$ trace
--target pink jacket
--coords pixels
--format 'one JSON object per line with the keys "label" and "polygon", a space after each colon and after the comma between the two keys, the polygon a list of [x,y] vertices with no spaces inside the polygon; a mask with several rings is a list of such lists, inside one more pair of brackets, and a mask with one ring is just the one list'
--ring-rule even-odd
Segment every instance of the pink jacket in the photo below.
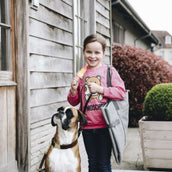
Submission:
{"label": "pink jacket", "polygon": [[108,98],[115,100],[120,100],[124,98],[125,96],[125,88],[123,80],[120,77],[118,73],[114,67],[111,67],[111,83],[112,87],[107,88],[107,65],[102,65],[101,67],[94,69],[87,69],[87,70],[84,75],[83,79],[79,79],[79,84],[76,95],[74,96],[73,97],[69,91],[68,98],[68,102],[73,106],[77,106],[80,102],[81,104],[81,99],[82,97],[82,108],[80,104],[80,108],[83,111],[86,101],[88,98],[90,94],[90,92],[88,88],[87,83],[92,82],[94,82],[103,87],[104,87],[104,94],[102,95],[97,93],[93,94],[89,102],[88,103],[87,108],[85,114],[87,119],[88,125],[83,128],[84,129],[105,128],[106,124],[102,114],[100,108],[101,105],[106,103]]}

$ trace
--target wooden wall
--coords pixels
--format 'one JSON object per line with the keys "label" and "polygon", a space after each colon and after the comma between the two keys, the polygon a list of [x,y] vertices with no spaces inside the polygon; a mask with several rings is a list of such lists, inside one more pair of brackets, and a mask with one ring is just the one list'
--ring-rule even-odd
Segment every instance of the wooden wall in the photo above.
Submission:
{"label": "wooden wall", "polygon": [[[73,0],[40,0],[39,8],[35,9],[30,4],[29,13],[29,70],[29,91],[30,95],[29,99],[30,117],[29,121],[30,133],[30,156],[29,154],[30,162],[30,171],[34,172],[38,167],[44,152],[47,150],[55,131],[50,123],[52,114],[56,112],[56,109],[62,105],[67,104],[66,98],[70,87],[71,80],[73,76],[73,69],[74,61],[73,52],[74,48],[73,41],[73,27],[74,23],[73,18]],[[96,0],[96,31],[106,37],[108,46],[106,54],[105,63],[109,64],[110,62],[111,45],[110,32],[110,1],[104,0]]]}
{"label": "wooden wall", "polygon": [[0,138],[1,142],[0,147],[0,171],[7,171],[5,172],[11,171],[12,168],[14,172],[18,171],[17,170],[16,151],[16,111],[15,107],[16,103],[15,98],[15,86],[0,86],[0,111],[1,109],[0,116],[0,121],[1,125],[0,134]]}
{"label": "wooden wall", "polygon": [[51,139],[55,132],[50,123],[52,114],[56,112],[56,109],[62,105],[67,104],[66,99],[67,94],[70,87],[70,83],[73,76],[73,13],[72,0],[40,0],[40,4],[36,11],[30,6],[29,15],[29,42],[30,46],[29,67],[30,82],[29,80],[30,96],[30,136],[31,150],[30,161],[31,171],[35,172],[39,164],[44,152],[48,149]]}
{"label": "wooden wall", "polygon": [[111,64],[111,1],[107,0],[96,0],[96,32],[103,35],[106,38],[107,42],[106,57],[105,55],[104,62],[106,64]]}

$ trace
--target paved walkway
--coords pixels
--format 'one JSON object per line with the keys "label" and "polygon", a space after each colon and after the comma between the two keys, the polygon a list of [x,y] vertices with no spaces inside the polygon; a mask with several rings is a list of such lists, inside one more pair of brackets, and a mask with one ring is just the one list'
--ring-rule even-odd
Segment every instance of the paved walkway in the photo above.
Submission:
{"label": "paved walkway", "polygon": [[[140,172],[144,171],[143,164],[142,153],[140,141],[139,128],[129,128],[128,130],[127,139],[127,143],[126,148],[124,152],[124,155],[123,160],[120,166],[116,164],[114,157],[113,155],[112,157],[112,161],[111,159],[113,172]],[[79,137],[79,142],[81,158],[81,164],[82,172],[88,172],[88,166],[87,157],[84,146],[82,136]],[[156,172],[158,171],[153,171]]]}

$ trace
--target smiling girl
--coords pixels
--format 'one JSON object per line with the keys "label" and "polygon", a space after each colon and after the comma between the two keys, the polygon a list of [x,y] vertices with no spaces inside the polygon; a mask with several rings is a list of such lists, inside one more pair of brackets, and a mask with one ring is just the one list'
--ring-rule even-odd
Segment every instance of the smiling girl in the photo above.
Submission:
{"label": "smiling girl", "polygon": [[88,156],[89,168],[89,172],[111,172],[111,154],[112,146],[107,126],[103,117],[102,113],[100,109],[101,105],[105,104],[108,98],[115,100],[122,100],[125,96],[125,88],[123,80],[120,77],[118,73],[114,67],[111,67],[111,87],[107,87],[107,74],[108,66],[103,64],[102,65],[102,60],[105,55],[106,41],[104,37],[98,34],[92,34],[85,38],[83,48],[83,53],[85,61],[88,64],[87,69],[82,79],[76,76],[72,79],[70,91],[68,95],[68,101],[73,107],[81,103],[82,98],[82,105],[80,104],[80,109],[84,109],[85,104],[87,99],[90,94],[93,94],[89,101],[86,110],[85,114],[87,119],[88,124],[83,128],[83,137],[86,150]]}

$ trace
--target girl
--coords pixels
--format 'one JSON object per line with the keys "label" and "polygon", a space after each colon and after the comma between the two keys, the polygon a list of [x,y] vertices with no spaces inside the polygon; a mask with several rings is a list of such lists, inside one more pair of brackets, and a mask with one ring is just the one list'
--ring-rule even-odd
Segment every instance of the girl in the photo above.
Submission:
{"label": "girl", "polygon": [[109,98],[115,100],[119,100],[125,98],[125,88],[124,83],[115,69],[115,68],[111,67],[111,83],[112,87],[107,87],[107,72],[108,68],[107,65],[102,64],[102,60],[105,55],[106,43],[105,38],[100,35],[96,34],[92,34],[87,37],[84,41],[83,50],[84,59],[88,66],[86,71],[82,79],[77,76],[74,77],[71,83],[71,87],[70,91],[68,95],[68,101],[71,105],[75,106],[82,102],[80,105],[80,109],[84,109],[86,101],[91,93],[93,93],[88,103],[85,114],[87,119],[88,124],[83,128],[83,137],[86,150],[88,157],[89,168],[89,172],[111,172],[111,152],[112,146],[108,130],[104,119],[100,109],[101,105],[106,103],[108,97]]}

